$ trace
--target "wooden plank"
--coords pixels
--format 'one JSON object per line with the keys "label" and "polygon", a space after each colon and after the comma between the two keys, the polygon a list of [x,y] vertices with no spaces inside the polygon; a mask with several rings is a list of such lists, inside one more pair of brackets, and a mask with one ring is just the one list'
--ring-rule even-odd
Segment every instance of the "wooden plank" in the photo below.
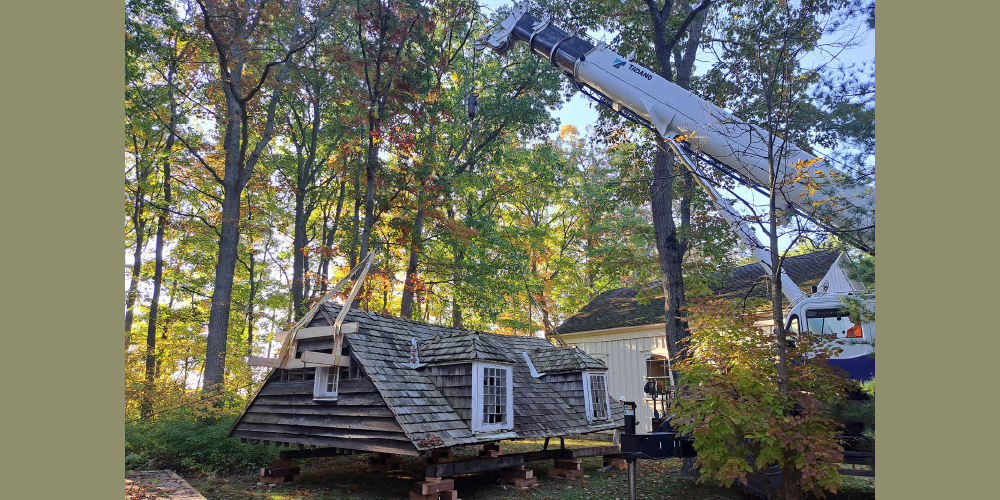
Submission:
{"label": "wooden plank", "polygon": [[305,368],[306,364],[300,359],[293,358],[289,358],[284,360],[280,367],[284,369],[296,369]]}
{"label": "wooden plank", "polygon": [[372,417],[368,418],[362,417],[334,416],[310,415],[291,415],[256,413],[248,413],[243,422],[263,424],[323,427],[358,430],[372,430],[403,433],[402,429],[393,417]]}
{"label": "wooden plank", "polygon": [[[332,354],[310,351],[303,351],[301,358],[303,362],[316,366],[331,366],[350,367],[350,356],[339,357]],[[337,365],[334,363],[340,363]]]}
{"label": "wooden plank", "polygon": [[388,407],[382,406],[351,406],[329,405],[298,406],[294,407],[283,405],[268,405],[253,403],[246,413],[284,414],[291,415],[311,415],[357,417],[394,417],[394,415]]}
{"label": "wooden plank", "polygon": [[280,433],[252,432],[248,431],[238,430],[232,433],[231,437],[236,438],[246,437],[256,439],[268,439],[301,444],[314,445],[325,447],[336,447],[361,451],[393,453],[416,457],[422,455],[411,443],[379,439],[349,439],[326,437],[320,437]]}
{"label": "wooden plank", "polygon": [[342,448],[330,447],[328,448],[321,448],[297,450],[289,450],[280,452],[281,459],[290,460],[305,458],[329,457],[354,454],[352,450],[346,450]]}
{"label": "wooden plank", "polygon": [[410,439],[403,432],[381,431],[362,429],[330,428],[304,425],[270,424],[243,422],[239,429],[249,432],[262,433],[278,433],[295,436],[305,436],[365,440],[373,439],[391,441],[400,441],[409,443]]}
{"label": "wooden plank", "polygon": [[312,381],[276,382],[271,381],[265,384],[258,394],[260,396],[293,395],[313,395]]}
{"label": "wooden plank", "polygon": [[428,465],[426,469],[425,476],[439,477],[449,477],[462,474],[475,473],[507,468],[525,464],[525,462],[523,454],[515,454],[511,455],[501,455],[496,457],[482,458],[439,464]]}
{"label": "wooden plank", "polygon": [[[324,326],[304,328],[300,329],[296,335],[296,340],[301,340],[328,337],[332,337],[334,334],[334,328],[333,324],[328,326]],[[342,325],[341,333],[354,333],[358,331],[359,325],[357,322],[347,322]]]}
{"label": "wooden plank", "polygon": [[341,406],[385,406],[385,402],[379,394],[369,393],[346,394],[340,395],[337,401],[333,402],[317,402],[312,400],[312,392],[310,388],[309,394],[279,395],[272,396],[260,395],[253,401],[256,403],[270,405],[301,406],[302,405],[309,406],[332,405]]}
{"label": "wooden plank", "polygon": [[438,493],[442,491],[455,489],[454,479],[441,479],[443,480],[433,482],[421,481],[415,483],[413,489],[414,492],[426,495]]}
{"label": "wooden plank", "polygon": [[280,364],[281,361],[280,358],[267,358],[255,356],[250,356],[248,361],[250,366],[266,367],[273,368],[277,368]]}

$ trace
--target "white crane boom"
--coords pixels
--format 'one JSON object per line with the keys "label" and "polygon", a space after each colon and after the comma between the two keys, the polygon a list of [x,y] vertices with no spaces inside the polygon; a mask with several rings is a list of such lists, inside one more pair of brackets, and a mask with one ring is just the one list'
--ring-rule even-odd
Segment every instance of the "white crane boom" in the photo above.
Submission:
{"label": "white crane boom", "polygon": [[[547,58],[553,65],[561,67],[581,91],[632,121],[653,129],[668,141],[678,136],[687,136],[686,142],[681,147],[706,159],[718,167],[736,172],[751,184],[765,187],[770,185],[769,164],[774,165],[777,180],[787,179],[796,173],[796,165],[808,164],[812,178],[844,175],[827,163],[776,137],[770,138],[765,130],[742,121],[723,109],[699,97],[599,43],[595,45],[556,26],[547,19],[538,20],[521,5],[515,2],[512,12],[494,33],[477,39],[474,46],[479,50],[488,46],[501,55],[518,42],[526,43],[532,52]],[[874,255],[874,189],[869,186],[838,186],[813,192],[805,181],[779,185],[778,209],[787,212],[793,210],[840,235],[863,250]],[[772,138],[774,159],[769,162],[767,143]]]}

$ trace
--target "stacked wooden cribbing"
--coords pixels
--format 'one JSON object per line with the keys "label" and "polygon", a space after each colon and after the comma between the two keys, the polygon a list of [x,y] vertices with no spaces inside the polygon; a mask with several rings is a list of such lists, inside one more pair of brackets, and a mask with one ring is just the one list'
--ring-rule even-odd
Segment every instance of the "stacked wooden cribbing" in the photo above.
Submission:
{"label": "stacked wooden cribbing", "polygon": [[401,470],[401,458],[389,453],[383,453],[379,452],[375,458],[369,458],[369,464],[368,468],[369,472],[391,472]]}
{"label": "stacked wooden cribbing", "polygon": [[505,469],[501,473],[500,485],[505,486],[512,486],[518,488],[525,489],[538,486],[537,479],[533,474],[534,470],[526,469],[524,465]]}
{"label": "stacked wooden cribbing", "polygon": [[615,455],[607,455],[603,457],[603,465],[606,467],[610,466],[616,469],[620,470],[627,469],[627,463],[625,459]]}
{"label": "stacked wooden cribbing", "polygon": [[261,469],[260,482],[264,484],[279,484],[287,482],[299,481],[300,468],[297,462],[294,461],[277,458],[272,461],[271,467],[266,467]]}
{"label": "stacked wooden cribbing", "polygon": [[409,500],[458,500],[457,491],[454,487],[454,479],[444,479],[437,477],[425,477],[425,481],[415,482],[413,490],[409,492]]}
{"label": "stacked wooden cribbing", "polygon": [[502,454],[501,448],[499,443],[489,443],[483,445],[483,449],[480,451],[479,456],[484,457],[494,457],[498,456]]}
{"label": "stacked wooden cribbing", "polygon": [[427,460],[427,464],[430,465],[440,464],[453,462],[454,458],[453,451],[449,448],[447,449],[435,449],[431,451],[431,456]]}
{"label": "stacked wooden cribbing", "polygon": [[583,476],[582,459],[556,459],[554,462],[554,468],[547,470],[547,476],[554,477],[558,477],[568,479],[579,478]]}

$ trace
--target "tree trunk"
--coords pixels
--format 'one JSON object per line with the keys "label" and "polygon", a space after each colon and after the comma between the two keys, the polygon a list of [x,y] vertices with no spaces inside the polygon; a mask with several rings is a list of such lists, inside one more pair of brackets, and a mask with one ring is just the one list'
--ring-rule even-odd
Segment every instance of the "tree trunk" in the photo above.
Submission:
{"label": "tree trunk", "polygon": [[320,261],[321,290],[321,294],[325,295],[328,290],[329,279],[329,265],[331,258],[331,254],[341,215],[346,191],[346,179],[340,183],[340,190],[338,198],[336,210],[333,219],[332,225],[326,235],[324,242],[325,251]]}
{"label": "tree trunk", "polygon": [[224,382],[224,376],[228,331],[229,326],[232,289],[238,253],[241,190],[241,185],[227,189],[223,202],[221,231],[209,322],[209,335],[207,341],[204,380],[204,390],[210,390]]}
{"label": "tree trunk", "polygon": [[417,202],[418,206],[411,232],[410,252],[408,264],[406,271],[403,290],[401,300],[401,317],[412,319],[412,308],[414,293],[414,283],[417,278],[416,274],[421,246],[423,225],[425,214],[425,207],[426,187],[422,180]]}
{"label": "tree trunk", "polygon": [[163,205],[158,216],[155,246],[155,264],[153,282],[153,291],[149,311],[145,366],[145,387],[141,411],[141,420],[148,421],[152,415],[152,397],[156,372],[156,331],[163,270],[163,254],[165,229],[169,222],[169,214],[167,210],[172,201],[172,196],[170,183],[171,177],[171,157],[175,140],[174,136],[177,119],[177,109],[173,97],[172,82],[175,68],[172,66],[168,72],[166,84],[168,89],[168,96],[171,112],[163,163]]}
{"label": "tree trunk", "polygon": [[305,314],[304,302],[305,256],[303,252],[307,244],[307,220],[308,216],[305,212],[305,191],[300,188],[295,192],[295,207],[293,237],[293,276],[291,286],[294,316],[298,317]]}
{"label": "tree trunk", "polygon": [[356,265],[359,258],[357,253],[357,249],[359,237],[360,213],[360,209],[362,205],[362,199],[360,193],[360,165],[355,169],[354,184],[354,199],[355,201],[352,219],[352,236],[349,257],[350,264],[349,269],[353,269]]}
{"label": "tree trunk", "polygon": [[[453,247],[452,296],[452,327],[459,328],[464,328],[462,308],[458,300],[458,289],[462,279],[462,268],[464,261],[464,249],[461,248],[459,242],[455,241]],[[449,206],[446,214],[451,221],[455,221],[455,211]]]}
{"label": "tree trunk", "polygon": [[666,152],[667,145],[661,138],[657,137],[658,148],[654,157],[654,179],[650,189],[651,209],[664,295],[665,331],[669,352],[673,358],[679,355],[680,341],[687,335],[683,309],[685,302],[682,265],[686,245],[677,238],[677,228],[673,218],[673,188],[675,173],[673,154]]}
{"label": "tree trunk", "polygon": [[[142,205],[138,201],[133,205],[136,213],[133,217],[133,224],[136,242],[133,257],[133,261],[130,284],[127,294],[126,301],[126,312],[125,319],[126,347],[131,346],[131,331],[134,319],[134,308],[138,293],[138,286],[141,270],[141,255],[144,243],[143,243],[145,227],[144,221],[139,214]],[[137,191],[137,199],[141,193]]]}

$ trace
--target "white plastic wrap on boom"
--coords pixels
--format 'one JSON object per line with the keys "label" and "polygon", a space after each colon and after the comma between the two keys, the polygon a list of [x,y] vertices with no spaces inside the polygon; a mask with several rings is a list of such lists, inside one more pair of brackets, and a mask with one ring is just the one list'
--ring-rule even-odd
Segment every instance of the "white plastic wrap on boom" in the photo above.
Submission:
{"label": "white plastic wrap on boom", "polygon": [[[564,69],[568,75],[607,96],[616,110],[624,107],[650,122],[664,138],[690,135],[688,142],[692,148],[706,154],[745,176],[755,185],[769,186],[768,134],[761,128],[745,123],[723,109],[666,80],[648,69],[600,45],[595,46],[580,38],[567,33],[548,21],[535,18],[516,2],[512,12],[495,33],[476,40],[477,48],[491,47],[498,53],[505,53],[516,41],[527,44],[530,50]],[[840,187],[829,193],[820,190],[810,193],[806,184],[802,181],[781,187],[779,210],[788,210],[790,204],[810,219],[853,234],[855,240],[870,252],[874,252],[874,190],[871,186]],[[774,160],[779,180],[796,172],[796,165],[816,158],[776,137],[773,150],[781,156]],[[823,160],[808,167],[814,178],[839,172]]]}

